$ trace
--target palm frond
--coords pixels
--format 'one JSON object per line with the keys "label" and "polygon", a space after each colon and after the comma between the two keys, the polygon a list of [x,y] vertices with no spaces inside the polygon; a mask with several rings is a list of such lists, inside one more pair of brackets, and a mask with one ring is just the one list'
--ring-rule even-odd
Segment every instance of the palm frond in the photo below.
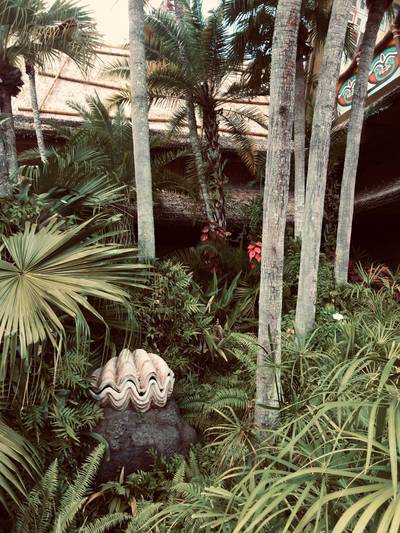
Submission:
{"label": "palm frond", "polygon": [[103,72],[108,76],[127,81],[129,81],[130,77],[130,67],[128,58],[119,58],[114,60],[108,64],[103,68]]}
{"label": "palm frond", "polygon": [[30,443],[0,419],[0,504],[8,511],[7,500],[13,500],[19,507],[20,503],[20,497],[27,495],[27,489],[22,478],[26,476],[33,478],[39,473],[39,459],[37,453]]}
{"label": "palm frond", "polygon": [[255,146],[248,135],[249,131],[248,125],[239,114],[224,110],[221,117],[234,141],[236,150],[241,159],[253,174],[255,176],[257,169],[256,151]]}
{"label": "palm frond", "polygon": [[128,305],[128,294],[123,287],[141,286],[140,278],[143,267],[135,262],[135,250],[110,244],[100,244],[102,235],[86,240],[89,226],[94,222],[90,220],[82,224],[65,230],[60,230],[60,224],[52,222],[41,228],[34,225],[27,224],[24,232],[8,237],[3,237],[3,249],[0,264],[0,341],[2,345],[2,368],[3,378],[9,364],[15,365],[17,353],[28,365],[30,349],[47,341],[51,343],[57,353],[65,341],[65,330],[60,318],[60,313],[70,316],[75,323],[77,338],[83,339],[88,337],[88,325],[84,312],[91,314],[101,321],[102,317],[89,301],[90,297]]}

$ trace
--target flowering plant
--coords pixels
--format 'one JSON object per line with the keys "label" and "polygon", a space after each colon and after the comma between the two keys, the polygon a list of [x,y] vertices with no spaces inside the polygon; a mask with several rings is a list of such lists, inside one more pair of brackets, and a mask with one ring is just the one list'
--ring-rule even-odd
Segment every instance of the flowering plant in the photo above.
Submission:
{"label": "flowering plant", "polygon": [[202,242],[217,238],[224,239],[230,235],[225,229],[215,224],[211,225],[211,224],[203,227],[201,231],[201,235],[200,239]]}
{"label": "flowering plant", "polygon": [[203,244],[201,255],[202,259],[211,272],[221,272],[221,255],[219,251],[220,247],[226,244],[231,233],[214,222],[210,222],[202,228],[200,240]]}
{"label": "flowering plant", "polygon": [[247,248],[250,265],[250,269],[254,269],[258,263],[259,264],[260,264],[262,255],[262,242],[258,241],[256,242],[250,243]]}

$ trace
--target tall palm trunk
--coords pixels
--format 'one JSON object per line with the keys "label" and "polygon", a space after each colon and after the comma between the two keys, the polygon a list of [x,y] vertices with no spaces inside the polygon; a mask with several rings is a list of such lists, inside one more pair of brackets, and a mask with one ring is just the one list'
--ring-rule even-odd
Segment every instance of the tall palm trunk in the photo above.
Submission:
{"label": "tall palm trunk", "polygon": [[152,183],[149,136],[148,105],[144,40],[144,15],[143,0],[129,0],[129,23],[131,74],[132,102],[132,125],[137,205],[138,231],[138,240],[139,256],[143,259],[151,259],[155,257],[155,239],[153,205]]}
{"label": "tall palm trunk", "polygon": [[42,162],[47,162],[46,152],[46,148],[44,140],[43,132],[38,101],[36,83],[35,68],[31,65],[25,62],[25,67],[29,82],[30,95],[34,126],[36,135],[39,152]]}
{"label": "tall palm trunk", "polygon": [[18,68],[11,65],[6,58],[0,56],[0,112],[6,120],[2,121],[2,127],[1,131],[4,150],[7,162],[3,169],[7,167],[8,177],[8,186],[3,189],[3,193],[11,193],[12,185],[16,183],[18,178],[18,162],[12,103],[12,97],[16,97],[19,93],[23,84],[21,72]]}
{"label": "tall palm trunk", "polygon": [[207,143],[206,156],[209,169],[209,181],[214,203],[213,208],[215,221],[221,229],[226,230],[227,225],[226,220],[225,199],[224,184],[225,180],[223,171],[222,160],[219,138],[218,118],[216,108],[216,102],[211,98],[203,110],[203,122],[204,132]]}
{"label": "tall palm trunk", "polygon": [[349,13],[351,6],[351,0],[335,0],[333,6],[326,42],[322,69],[323,75],[320,79],[317,92],[309,154],[306,195],[301,254],[298,297],[296,311],[296,326],[298,334],[303,337],[310,331],[314,324],[318,273],[321,239],[324,204],[328,166],[332,122],[334,117],[336,102],[336,86],[339,75]]}
{"label": "tall palm trunk", "polygon": [[281,0],[278,4],[276,16],[272,50],[269,117],[270,121],[266,166],[263,223],[263,250],[261,266],[261,283],[260,287],[258,343],[260,347],[257,359],[255,425],[262,430],[275,424],[277,422],[280,393],[281,325],[284,248],[284,241],[290,172],[291,144],[293,130],[297,40],[301,3],[297,0]]}
{"label": "tall palm trunk", "polygon": [[215,220],[211,203],[210,194],[207,182],[201,144],[198,133],[197,124],[193,99],[189,96],[187,96],[186,101],[187,116],[190,142],[194,157],[197,176],[198,181],[203,202],[205,209],[208,222],[212,224]]}
{"label": "tall palm trunk", "polygon": [[0,198],[5,198],[9,196],[10,190],[9,172],[8,169],[7,155],[4,141],[5,135],[2,123],[0,125]]}
{"label": "tall palm trunk", "polygon": [[335,278],[337,284],[343,284],[347,282],[354,207],[355,188],[361,140],[365,111],[365,103],[367,95],[370,67],[374,57],[375,46],[380,25],[385,12],[393,0],[368,0],[369,12],[367,23],[360,50],[360,58],[354,92],[348,129],[345,159],[341,189],[336,247]]}
{"label": "tall palm trunk", "polygon": [[306,112],[305,89],[305,74],[304,70],[303,55],[297,57],[296,68],[295,105],[294,132],[295,179],[294,189],[294,230],[295,238],[301,238],[304,212],[305,192],[305,128]]}
{"label": "tall palm trunk", "polygon": [[5,152],[7,156],[9,175],[9,179],[12,181],[16,181],[18,170],[18,160],[16,144],[16,139],[13,114],[12,109],[12,104],[10,92],[5,88],[0,88],[0,111],[7,120],[4,123],[3,127]]}
{"label": "tall palm trunk", "polygon": [[[324,49],[326,40],[318,39],[314,36],[313,42],[311,44],[313,49],[310,55],[310,59],[308,63],[307,78],[308,81],[306,89],[306,100],[312,102],[314,101],[316,90],[320,76],[324,53]],[[328,18],[332,8],[333,0],[318,0],[318,9],[324,16]]]}

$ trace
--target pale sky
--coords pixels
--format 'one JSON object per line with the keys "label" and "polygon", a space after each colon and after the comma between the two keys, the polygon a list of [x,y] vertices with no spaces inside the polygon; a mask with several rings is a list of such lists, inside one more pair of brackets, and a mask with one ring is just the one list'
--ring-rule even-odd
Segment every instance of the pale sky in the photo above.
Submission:
{"label": "pale sky", "polygon": [[[128,42],[128,0],[81,0],[81,4],[88,7],[92,10],[97,21],[99,30],[104,36],[105,42],[111,44],[122,44]],[[204,11],[206,12],[218,3],[217,0],[203,0]],[[161,3],[161,0],[150,0],[150,4],[156,7]]]}

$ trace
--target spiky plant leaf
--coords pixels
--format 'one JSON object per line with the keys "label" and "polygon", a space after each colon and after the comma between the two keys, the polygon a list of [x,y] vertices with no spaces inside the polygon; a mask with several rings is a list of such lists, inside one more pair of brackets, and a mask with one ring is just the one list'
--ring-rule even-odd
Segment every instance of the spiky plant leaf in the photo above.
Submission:
{"label": "spiky plant leaf", "polygon": [[20,497],[27,494],[27,490],[23,481],[23,474],[27,475],[32,478],[38,474],[39,461],[37,453],[31,445],[20,435],[0,419],[0,505],[8,510],[7,500],[11,498],[18,506],[20,503]]}

